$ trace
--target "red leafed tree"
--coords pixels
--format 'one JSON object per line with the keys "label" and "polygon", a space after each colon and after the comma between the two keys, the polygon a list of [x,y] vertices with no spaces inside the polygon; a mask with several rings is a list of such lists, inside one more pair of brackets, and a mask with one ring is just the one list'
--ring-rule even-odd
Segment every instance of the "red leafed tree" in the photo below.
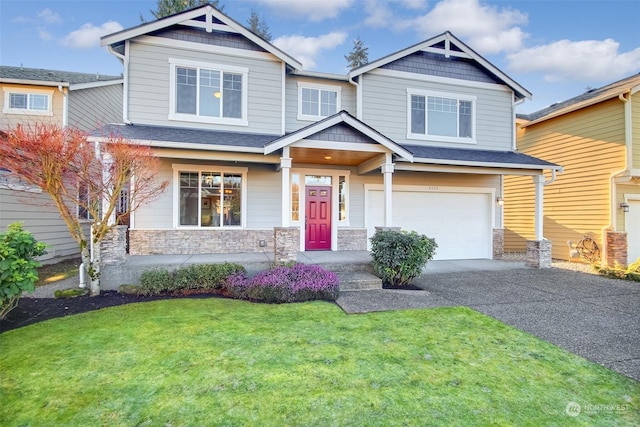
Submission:
{"label": "red leafed tree", "polygon": [[[8,170],[18,178],[30,185],[38,187],[50,196],[73,237],[80,246],[82,260],[89,277],[91,295],[99,295],[101,263],[100,242],[118,222],[118,217],[127,215],[164,192],[169,182],[156,179],[159,162],[148,146],[136,144],[116,136],[106,138],[99,143],[88,141],[86,134],[78,130],[49,124],[37,124],[33,126],[18,126],[5,132],[0,141],[0,166]],[[122,194],[129,195],[124,211],[116,212]],[[83,224],[88,217],[92,223],[90,237],[85,234]],[[79,217],[78,212],[83,212],[84,220]],[[93,246],[93,258],[89,251]]]}

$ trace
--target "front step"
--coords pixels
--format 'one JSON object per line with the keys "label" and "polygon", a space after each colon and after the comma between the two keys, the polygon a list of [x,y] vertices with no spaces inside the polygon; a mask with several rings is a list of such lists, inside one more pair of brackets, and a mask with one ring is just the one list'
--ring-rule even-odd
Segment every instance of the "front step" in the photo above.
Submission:
{"label": "front step", "polygon": [[352,291],[367,290],[382,289],[382,280],[373,274],[364,272],[337,272],[339,279],[339,291]]}

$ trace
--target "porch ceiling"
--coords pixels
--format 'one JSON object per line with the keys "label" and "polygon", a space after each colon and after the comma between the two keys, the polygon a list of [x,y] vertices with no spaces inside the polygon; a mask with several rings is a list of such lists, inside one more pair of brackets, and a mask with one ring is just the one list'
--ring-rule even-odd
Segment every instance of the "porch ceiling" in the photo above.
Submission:
{"label": "porch ceiling", "polygon": [[294,163],[305,164],[335,165],[344,166],[357,166],[381,154],[378,152],[372,152],[354,151],[330,149],[323,149],[300,147],[290,147],[290,156]]}

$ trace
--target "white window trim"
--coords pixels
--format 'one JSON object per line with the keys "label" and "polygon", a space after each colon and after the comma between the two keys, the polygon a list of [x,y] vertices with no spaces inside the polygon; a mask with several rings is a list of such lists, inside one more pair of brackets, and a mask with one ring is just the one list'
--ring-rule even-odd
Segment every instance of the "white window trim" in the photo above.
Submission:
{"label": "white window trim", "polygon": [[336,107],[336,113],[341,111],[341,86],[319,84],[315,83],[297,82],[298,90],[298,108],[297,119],[301,121],[314,121],[322,120],[328,116],[314,115],[307,115],[302,113],[302,89],[312,89],[330,91],[336,92],[337,96]]}
{"label": "white window trim", "polygon": [[[247,229],[247,178],[248,168],[244,167],[233,167],[190,164],[172,164],[173,174],[173,229],[180,229],[207,230],[236,229]],[[180,220],[180,204],[179,200],[180,188],[180,172],[214,172],[234,174],[242,174],[241,199],[241,226],[222,225],[219,227],[204,227],[200,225],[190,225],[184,226],[179,224]],[[201,213],[199,204],[198,217],[200,219]]]}
{"label": "white window trim", "polygon": [[[248,82],[249,68],[234,66],[173,58],[169,58],[170,72],[169,113],[168,120],[218,124],[241,126],[248,126]],[[176,67],[203,68],[224,72],[236,73],[242,75],[242,109],[241,118],[210,117],[179,113],[176,112]]]}
{"label": "white window trim", "polygon": [[[464,95],[426,90],[407,88],[407,139],[430,141],[446,142],[470,144],[476,144],[476,111],[477,97],[470,95]],[[470,101],[472,104],[472,124],[471,128],[472,134],[471,138],[451,137],[445,136],[431,135],[427,134],[428,131],[428,96],[454,99],[461,101]],[[411,101],[412,95],[425,96],[425,113],[427,117],[425,117],[425,134],[411,133],[412,125],[412,113],[411,115],[412,108]]]}
{"label": "white window trim", "polygon": [[[38,89],[26,89],[14,87],[3,87],[4,97],[3,114],[10,114],[35,115],[44,116],[53,116],[53,96],[54,90]],[[48,95],[48,110],[44,111],[42,110],[20,109],[10,108],[10,94],[31,95],[29,94]]]}

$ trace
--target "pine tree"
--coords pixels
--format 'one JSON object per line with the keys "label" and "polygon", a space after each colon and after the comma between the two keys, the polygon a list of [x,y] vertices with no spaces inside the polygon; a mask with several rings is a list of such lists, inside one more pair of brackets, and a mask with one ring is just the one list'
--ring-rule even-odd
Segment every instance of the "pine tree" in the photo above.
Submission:
{"label": "pine tree", "polygon": [[344,58],[348,61],[348,65],[350,69],[357,68],[368,63],[368,47],[365,47],[362,40],[358,37],[357,39],[353,41],[354,44],[352,49],[347,56],[346,54]]}
{"label": "pine tree", "polygon": [[250,16],[247,22],[247,28],[255,34],[268,41],[271,41],[272,37],[267,24],[263,16],[262,20],[259,16],[256,10],[252,7]]}

